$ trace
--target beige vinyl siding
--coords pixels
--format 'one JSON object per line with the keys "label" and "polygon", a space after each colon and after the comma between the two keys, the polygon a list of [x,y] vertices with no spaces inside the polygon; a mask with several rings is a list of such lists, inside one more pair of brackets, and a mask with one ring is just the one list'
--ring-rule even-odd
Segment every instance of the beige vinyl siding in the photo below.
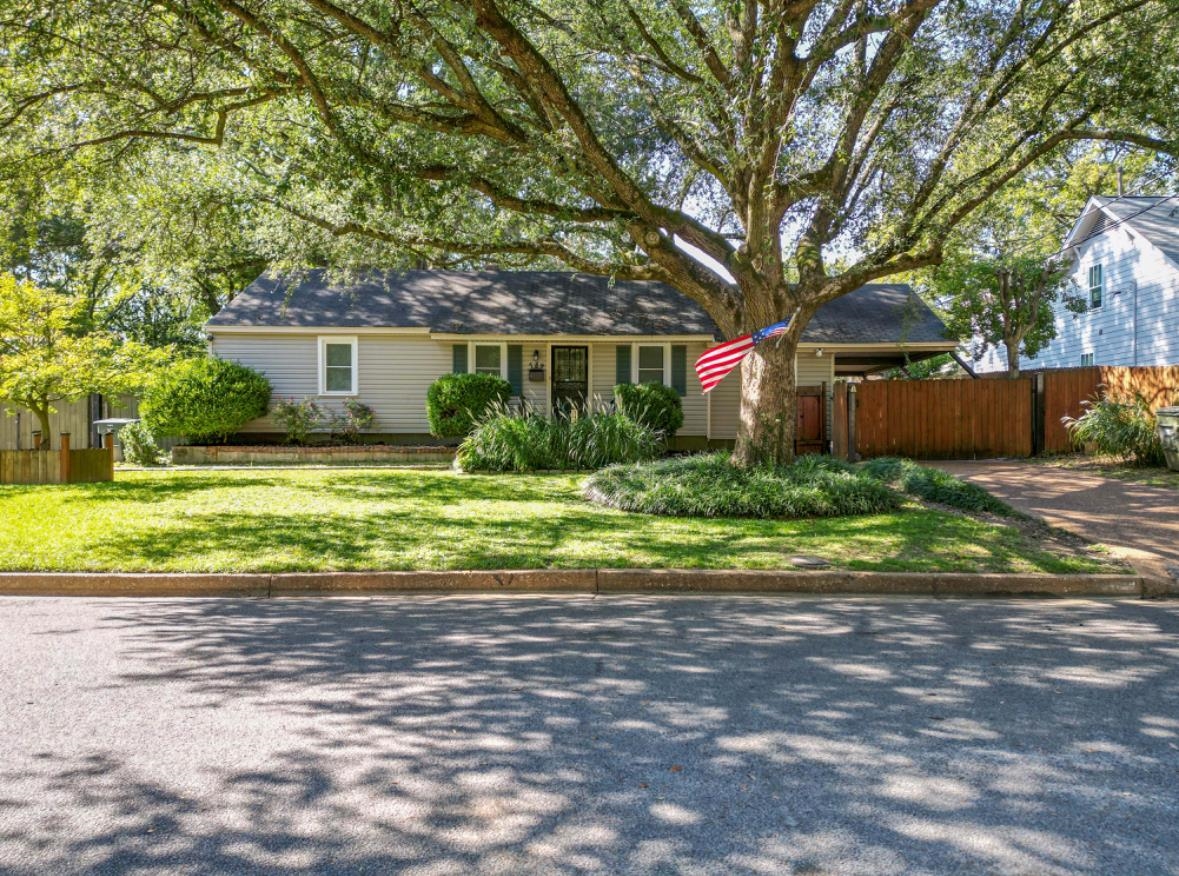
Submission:
{"label": "beige vinyl siding", "polygon": [[[733,441],[736,437],[739,417],[740,397],[740,381],[738,372],[734,371],[712,390],[711,433],[709,438]],[[834,381],[834,356],[826,352],[820,358],[813,349],[804,349],[799,351],[796,361],[797,384],[801,386],[816,386],[826,383],[830,387]]]}
{"label": "beige vinyl siding", "polygon": [[[423,434],[428,432],[424,397],[431,382],[452,369],[452,352],[450,344],[422,337],[363,334],[358,337],[359,392],[355,398],[373,408],[376,418],[373,432]],[[274,398],[315,398],[327,412],[342,411],[342,397],[319,397],[318,358],[318,335],[264,334],[236,334],[215,335],[211,351],[219,357],[239,362],[265,374],[272,384]],[[279,430],[268,416],[246,425],[242,432],[271,432]]]}
{"label": "beige vinyl siding", "polygon": [[[707,430],[707,403],[693,369],[693,363],[708,345],[703,341],[670,345],[682,345],[686,347],[686,393],[683,398],[684,424],[677,435],[705,437]],[[598,342],[590,345],[591,396],[594,400],[608,405],[613,398],[613,388],[616,382],[616,349],[619,344],[631,344],[631,341],[619,339],[606,342]],[[631,349],[632,365],[636,360],[637,350]],[[661,341],[648,339],[637,343],[662,343]]]}
{"label": "beige vinyl siding", "polygon": [[[549,409],[549,386],[551,362],[550,344],[542,342],[527,342],[522,344],[523,360],[522,378],[523,382],[523,399],[530,408],[541,413],[547,413]],[[539,353],[539,361],[544,368],[545,376],[543,382],[534,382],[529,379],[529,369],[534,350]]]}

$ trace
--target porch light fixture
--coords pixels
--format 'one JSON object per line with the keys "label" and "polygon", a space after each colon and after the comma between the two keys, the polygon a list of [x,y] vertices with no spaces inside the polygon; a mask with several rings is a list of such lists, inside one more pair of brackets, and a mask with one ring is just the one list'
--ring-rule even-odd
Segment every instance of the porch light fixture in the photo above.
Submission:
{"label": "porch light fixture", "polygon": [[816,357],[822,357],[823,355],[823,349],[821,348],[817,348],[816,351]]}
{"label": "porch light fixture", "polygon": [[540,369],[540,357],[539,350],[534,350],[530,362],[530,369]]}

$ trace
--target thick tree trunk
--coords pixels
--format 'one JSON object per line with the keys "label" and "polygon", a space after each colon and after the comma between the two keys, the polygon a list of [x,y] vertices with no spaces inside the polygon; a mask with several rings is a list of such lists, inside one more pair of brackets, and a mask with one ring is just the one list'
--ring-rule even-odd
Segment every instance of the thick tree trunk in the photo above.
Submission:
{"label": "thick tree trunk", "polygon": [[732,460],[743,467],[764,463],[790,464],[793,460],[797,412],[796,341],[786,336],[768,339],[757,347],[744,359],[741,369],[741,396],[739,429]]}
{"label": "thick tree trunk", "polygon": [[1005,339],[1008,373],[1009,378],[1018,378],[1020,374],[1019,361],[1019,347],[1022,340],[1017,337]]}

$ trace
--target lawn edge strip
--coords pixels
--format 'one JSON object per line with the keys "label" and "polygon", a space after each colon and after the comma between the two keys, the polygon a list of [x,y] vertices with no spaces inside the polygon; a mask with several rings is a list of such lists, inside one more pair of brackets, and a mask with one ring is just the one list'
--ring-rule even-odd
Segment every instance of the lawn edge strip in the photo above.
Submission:
{"label": "lawn edge strip", "polygon": [[720,570],[588,569],[560,570],[245,573],[239,574],[182,573],[87,573],[0,572],[0,596],[215,596],[244,597],[373,595],[403,593],[574,593],[591,595],[621,593],[771,593],[825,595],[921,595],[939,597],[1032,596],[1060,597],[1077,596],[1179,596],[1179,585],[1139,575],[1088,574],[923,573],[771,570]]}

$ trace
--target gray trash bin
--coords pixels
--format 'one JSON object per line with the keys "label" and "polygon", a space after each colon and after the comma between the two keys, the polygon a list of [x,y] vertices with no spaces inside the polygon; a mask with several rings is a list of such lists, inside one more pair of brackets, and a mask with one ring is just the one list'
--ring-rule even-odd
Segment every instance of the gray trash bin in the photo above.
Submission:
{"label": "gray trash bin", "polygon": [[1162,444],[1167,465],[1170,470],[1179,472],[1179,406],[1160,408],[1156,413],[1158,435]]}

